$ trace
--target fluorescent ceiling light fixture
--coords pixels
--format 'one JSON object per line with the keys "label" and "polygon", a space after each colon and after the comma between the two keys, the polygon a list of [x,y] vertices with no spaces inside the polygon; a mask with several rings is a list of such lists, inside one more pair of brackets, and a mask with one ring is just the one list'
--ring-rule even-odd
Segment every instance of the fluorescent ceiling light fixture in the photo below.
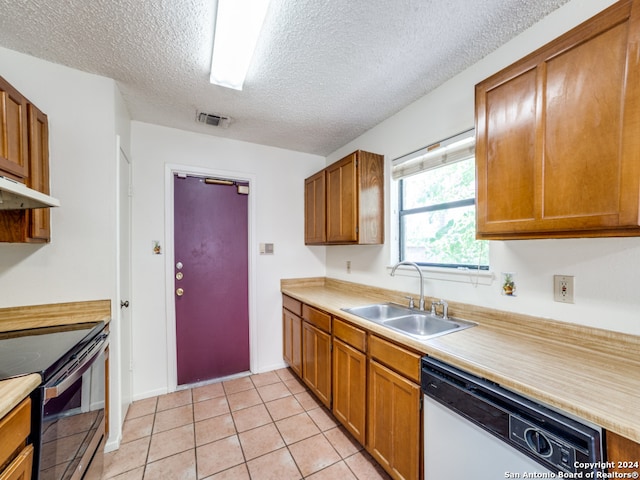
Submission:
{"label": "fluorescent ceiling light fixture", "polygon": [[210,82],[224,87],[241,90],[253,55],[270,0],[218,0],[211,70]]}

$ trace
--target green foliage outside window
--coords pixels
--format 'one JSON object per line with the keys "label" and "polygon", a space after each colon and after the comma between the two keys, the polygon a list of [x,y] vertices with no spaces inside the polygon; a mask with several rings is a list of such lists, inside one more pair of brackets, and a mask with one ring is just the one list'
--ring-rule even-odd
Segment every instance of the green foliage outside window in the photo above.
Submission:
{"label": "green foliage outside window", "polygon": [[473,157],[465,160],[420,173],[403,179],[400,183],[401,207],[400,213],[401,249],[401,259],[423,264],[449,266],[488,267],[488,247],[485,241],[475,240],[475,169]]}

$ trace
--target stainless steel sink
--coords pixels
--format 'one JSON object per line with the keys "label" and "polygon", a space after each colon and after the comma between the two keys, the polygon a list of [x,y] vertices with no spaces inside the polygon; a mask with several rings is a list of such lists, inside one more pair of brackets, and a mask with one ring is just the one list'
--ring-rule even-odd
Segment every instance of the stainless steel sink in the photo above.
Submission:
{"label": "stainless steel sink", "polygon": [[384,303],[382,304],[376,304],[350,308],[343,310],[366,319],[377,322],[406,315],[409,313],[413,313],[413,310],[393,303]]}
{"label": "stainless steel sink", "polygon": [[430,313],[405,307],[391,303],[384,303],[341,309],[347,312],[397,331],[420,340],[425,340],[475,326],[475,323],[453,317],[443,318]]}

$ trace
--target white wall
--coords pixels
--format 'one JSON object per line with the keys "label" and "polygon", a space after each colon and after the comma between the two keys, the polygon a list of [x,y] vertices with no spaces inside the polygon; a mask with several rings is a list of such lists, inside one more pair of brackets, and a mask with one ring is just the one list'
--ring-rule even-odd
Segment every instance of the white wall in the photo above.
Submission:
{"label": "white wall", "polygon": [[[444,275],[433,271],[428,273],[425,285],[426,294],[451,300],[631,333],[640,334],[638,282],[640,265],[640,238],[611,238],[607,239],[584,239],[497,241],[490,242],[490,264],[495,276],[494,281],[482,279],[476,287],[467,275]],[[386,155],[387,179],[390,160],[474,126],[474,88],[475,84],[553,39],[611,4],[613,0],[573,0],[504,46],[383,123],[328,156],[327,165],[356,149],[363,149]],[[327,276],[389,288],[418,292],[418,279],[410,272],[403,276],[389,277],[389,268],[398,258],[393,255],[397,239],[393,221],[386,225],[386,242],[384,246],[368,247],[327,247]],[[575,304],[561,304],[553,301],[553,274],[575,275]],[[500,296],[499,272],[517,272],[518,295],[514,297]],[[391,181],[387,180],[386,205],[388,213],[395,197]],[[348,259],[352,261],[352,273],[347,275],[345,264]]]}
{"label": "white wall", "polygon": [[255,206],[253,230],[254,244],[250,247],[257,251],[259,243],[275,243],[275,254],[255,256],[255,319],[257,326],[257,371],[263,371],[282,366],[281,300],[279,290],[281,278],[325,275],[325,247],[305,247],[304,242],[304,178],[324,167],[323,157],[198,134],[137,122],[132,122],[133,189],[133,291],[132,314],[134,329],[134,398],[141,398],[167,391],[171,386],[168,379],[171,347],[167,343],[166,276],[166,263],[171,255],[151,255],[152,240],[161,240],[164,248],[167,228],[165,217],[165,164],[177,164],[200,169],[220,170],[243,174],[256,180],[251,192]]}
{"label": "white wall", "polygon": [[112,80],[84,73],[5,49],[0,48],[0,74],[44,112],[48,115],[49,129],[51,195],[61,200],[61,207],[52,209],[51,222],[51,243],[46,245],[0,244],[0,306],[12,306],[112,298],[114,293],[115,257],[115,169],[114,84]]}
{"label": "white wall", "polygon": [[50,169],[51,195],[59,199],[62,207],[51,209],[51,243],[42,245],[16,244],[0,244],[0,307],[107,299],[112,301],[111,370],[111,432],[119,436],[121,419],[118,377],[119,365],[118,324],[115,315],[117,306],[116,289],[116,133],[123,137],[125,148],[129,148],[130,141],[128,113],[113,80],[85,73],[0,47],[0,74],[47,115],[49,124]]}

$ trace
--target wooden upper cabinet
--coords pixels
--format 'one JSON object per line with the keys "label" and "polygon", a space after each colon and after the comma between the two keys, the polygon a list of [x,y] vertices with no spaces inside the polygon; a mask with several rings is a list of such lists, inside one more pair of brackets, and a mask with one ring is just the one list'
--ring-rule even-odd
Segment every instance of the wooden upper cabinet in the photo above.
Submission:
{"label": "wooden upper cabinet", "polygon": [[640,235],[640,1],[625,0],[616,4],[542,48],[476,86],[477,237],[489,239]]}
{"label": "wooden upper cabinet", "polygon": [[26,178],[29,174],[28,162],[27,131],[27,99],[0,76],[0,174],[19,180]]}
{"label": "wooden upper cabinet", "polygon": [[[383,156],[363,151],[356,151],[305,180],[305,244],[380,244],[384,242],[384,165]],[[321,191],[325,196],[323,201]]]}
{"label": "wooden upper cabinet", "polygon": [[[47,116],[32,104],[28,104],[29,135],[29,165],[30,173],[27,184],[30,188],[46,194],[50,194],[49,181],[49,159],[48,120]],[[27,238],[33,242],[48,242],[50,238],[50,208],[45,208],[27,210]]]}
{"label": "wooden upper cabinet", "polygon": [[325,171],[323,170],[305,180],[305,244],[322,244],[326,242],[326,208]]}
{"label": "wooden upper cabinet", "polygon": [[[42,193],[49,194],[49,161],[48,138],[48,121],[47,116],[32,104],[27,103],[28,141],[28,177],[22,179],[27,186]],[[38,209],[12,210],[0,210],[0,242],[25,243],[45,243],[50,241],[50,208],[40,208]]]}
{"label": "wooden upper cabinet", "polygon": [[359,225],[357,219],[358,200],[357,183],[357,154],[354,153],[333,164],[326,169],[327,202],[327,241],[331,243],[348,243],[357,242]]}

